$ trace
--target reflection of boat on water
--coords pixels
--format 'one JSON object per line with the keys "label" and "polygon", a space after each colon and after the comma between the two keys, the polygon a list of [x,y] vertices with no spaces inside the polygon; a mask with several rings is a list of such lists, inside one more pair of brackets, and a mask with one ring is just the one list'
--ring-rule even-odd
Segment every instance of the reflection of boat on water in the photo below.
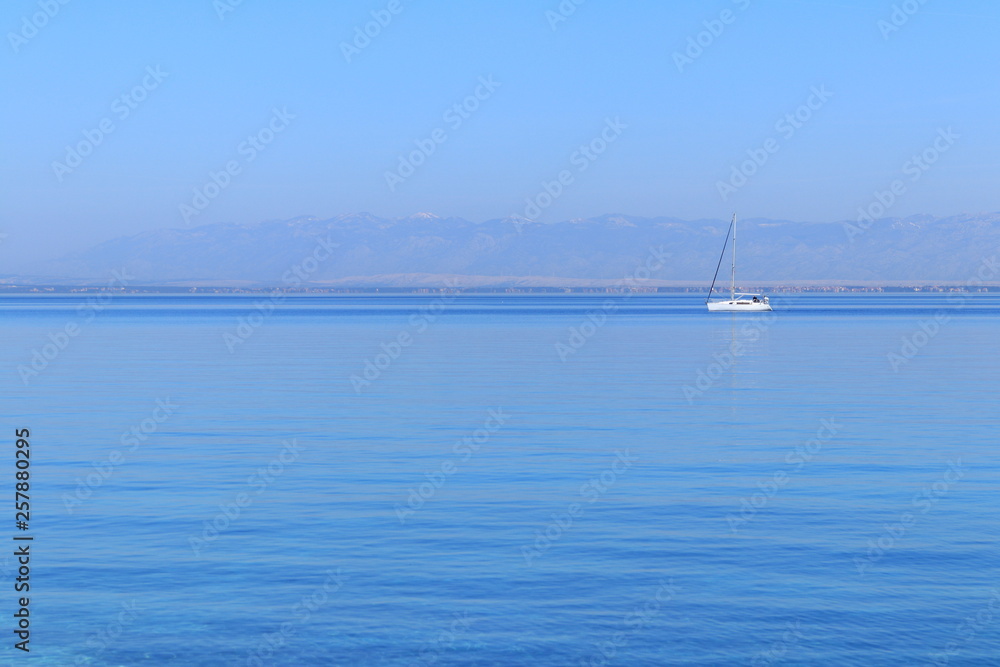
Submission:
{"label": "reflection of boat on water", "polygon": [[[772,311],[768,297],[760,294],[735,293],[736,241],[736,215],[734,214],[722,251],[720,258],[706,302],[707,307],[710,312],[751,312]],[[731,290],[729,299],[711,300],[712,293],[731,233],[733,242]]]}

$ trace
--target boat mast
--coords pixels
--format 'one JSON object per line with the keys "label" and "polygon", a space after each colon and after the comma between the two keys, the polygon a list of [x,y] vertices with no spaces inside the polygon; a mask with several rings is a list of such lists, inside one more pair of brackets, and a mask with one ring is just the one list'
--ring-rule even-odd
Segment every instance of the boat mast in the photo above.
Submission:
{"label": "boat mast", "polygon": [[735,222],[735,213],[730,227],[727,231],[723,248],[721,251],[717,266],[709,292],[706,298],[706,305],[710,301],[718,276],[718,274],[721,268],[721,263],[724,259],[725,253],[731,233],[733,230],[733,225]]}
{"label": "boat mast", "polygon": [[736,255],[736,214],[734,213],[732,224],[733,228],[733,243],[732,266],[731,293],[731,300],[735,301],[735,277]]}

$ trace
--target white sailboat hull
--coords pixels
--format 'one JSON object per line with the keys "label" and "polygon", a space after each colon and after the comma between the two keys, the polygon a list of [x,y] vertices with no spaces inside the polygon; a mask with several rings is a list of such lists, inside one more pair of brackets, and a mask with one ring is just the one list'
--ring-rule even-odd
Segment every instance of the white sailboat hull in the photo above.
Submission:
{"label": "white sailboat hull", "polygon": [[764,301],[754,302],[751,300],[720,300],[707,302],[707,307],[710,312],[761,312],[772,311],[770,304]]}

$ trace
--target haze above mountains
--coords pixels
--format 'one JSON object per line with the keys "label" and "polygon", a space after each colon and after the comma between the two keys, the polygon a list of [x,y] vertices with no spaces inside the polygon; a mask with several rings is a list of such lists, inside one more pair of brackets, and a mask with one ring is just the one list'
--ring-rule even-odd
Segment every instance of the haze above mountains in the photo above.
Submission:
{"label": "haze above mountains", "polygon": [[[101,284],[123,268],[133,285],[295,286],[441,286],[447,282],[461,286],[565,286],[612,285],[664,254],[669,256],[644,284],[709,284],[729,226],[729,220],[684,220],[613,215],[543,224],[513,217],[480,223],[425,214],[389,220],[363,213],[343,215],[324,220],[308,217],[248,224],[214,224],[194,228],[151,231],[107,241],[84,251],[38,265],[36,275],[7,276],[3,282],[21,284]],[[755,218],[738,221],[738,278],[742,284],[803,284],[821,282],[895,283],[916,282],[933,283],[966,282],[1000,246],[1000,213],[946,217],[918,216],[874,220],[867,229],[855,222],[806,223]]]}

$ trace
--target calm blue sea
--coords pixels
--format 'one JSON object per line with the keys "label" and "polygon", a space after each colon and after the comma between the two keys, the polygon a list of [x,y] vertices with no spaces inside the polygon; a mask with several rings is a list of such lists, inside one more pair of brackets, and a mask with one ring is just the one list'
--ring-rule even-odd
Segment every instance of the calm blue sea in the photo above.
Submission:
{"label": "calm blue sea", "polygon": [[[2,574],[0,661],[12,664],[97,665],[1000,665],[1000,450],[998,436],[1000,298],[996,295],[775,295],[772,315],[708,314],[699,295],[427,296],[307,296],[272,300],[257,296],[5,296],[0,299],[0,370],[7,463],[0,475],[13,496],[15,429],[30,429],[30,527],[16,530],[13,503],[8,504]],[[15,535],[30,537],[30,657],[15,648]]]}

